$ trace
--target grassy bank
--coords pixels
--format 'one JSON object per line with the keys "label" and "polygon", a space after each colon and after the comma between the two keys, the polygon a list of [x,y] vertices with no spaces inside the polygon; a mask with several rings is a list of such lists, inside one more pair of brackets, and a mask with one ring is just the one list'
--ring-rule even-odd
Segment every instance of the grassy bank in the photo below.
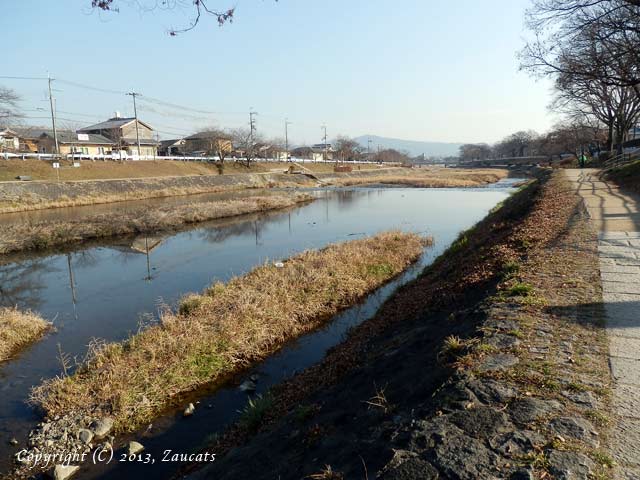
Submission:
{"label": "grassy bank", "polygon": [[66,413],[113,416],[119,431],[130,430],[146,422],[181,395],[198,387],[223,378],[278,350],[285,342],[317,327],[402,271],[422,253],[424,240],[417,235],[397,232],[385,232],[370,238],[331,245],[321,250],[304,252],[287,260],[281,268],[268,263],[224,284],[217,282],[200,295],[189,295],[183,299],[178,313],[164,312],[159,324],[151,326],[124,342],[109,344],[94,350],[89,361],[72,376],[53,379],[34,389],[32,399],[51,417]]}
{"label": "grassy bank", "polygon": [[[0,181],[14,181],[18,175],[31,176],[33,180],[43,180],[56,181],[59,173],[61,181],[160,177],[168,176],[207,175],[217,175],[221,173],[214,163],[205,162],[161,160],[151,161],[97,161],[81,160],[79,168],[73,168],[73,162],[65,160],[61,161],[61,168],[58,173],[51,167],[51,162],[33,159],[22,160],[16,159],[0,160]],[[253,163],[248,167],[242,163],[227,159],[224,163],[223,174],[254,173],[260,173],[274,170],[283,172],[292,164],[285,162],[265,162]],[[305,162],[304,167],[314,172],[332,172],[334,164]],[[358,166],[362,170],[380,168],[376,165],[367,165]]]}
{"label": "grassy bank", "polygon": [[30,344],[34,342],[44,335],[51,325],[36,314],[30,311],[21,311],[16,308],[0,308],[0,362],[6,361],[13,355]]}
{"label": "grassy bank", "polygon": [[632,191],[636,193],[640,193],[640,160],[627,165],[613,169],[606,175],[608,180],[611,180],[622,188]]}
{"label": "grassy bank", "polygon": [[417,169],[407,170],[407,173],[402,175],[396,173],[388,175],[382,175],[371,177],[356,178],[350,177],[332,179],[330,183],[341,186],[347,186],[373,184],[379,184],[402,185],[423,188],[462,187],[474,187],[496,182],[508,176],[507,170],[497,169],[469,170],[447,169],[439,169]]}
{"label": "grassy bank", "polygon": [[306,194],[286,195],[248,197],[239,199],[197,203],[178,206],[143,209],[127,212],[95,215],[72,221],[27,223],[5,226],[0,234],[0,255],[18,251],[43,249],[90,240],[115,236],[149,233],[174,230],[184,225],[211,220],[290,207],[300,203],[311,201],[314,197]]}

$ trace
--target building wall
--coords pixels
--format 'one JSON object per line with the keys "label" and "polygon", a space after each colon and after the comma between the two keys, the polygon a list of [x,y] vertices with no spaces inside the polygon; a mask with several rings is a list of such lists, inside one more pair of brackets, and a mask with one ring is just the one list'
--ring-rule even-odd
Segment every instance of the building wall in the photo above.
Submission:
{"label": "building wall", "polygon": [[0,149],[12,151],[18,150],[19,146],[19,138],[14,136],[0,136]]}
{"label": "building wall", "polygon": [[[60,154],[65,155],[75,153],[92,156],[103,155],[110,155],[112,150],[112,145],[80,144],[73,144],[60,143],[59,146]],[[53,139],[49,137],[43,137],[38,142],[38,153],[55,153],[55,143]]]}
{"label": "building wall", "polygon": [[[127,125],[124,125],[121,129],[121,134],[122,138],[136,138],[136,122],[134,121]],[[154,139],[154,134],[153,130],[148,128],[139,122],[138,121],[139,127],[139,135],[140,139]]]}

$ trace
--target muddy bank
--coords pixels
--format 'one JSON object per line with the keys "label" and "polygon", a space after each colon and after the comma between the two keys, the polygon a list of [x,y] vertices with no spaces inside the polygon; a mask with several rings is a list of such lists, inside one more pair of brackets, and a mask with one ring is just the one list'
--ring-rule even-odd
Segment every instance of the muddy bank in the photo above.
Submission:
{"label": "muddy bank", "polygon": [[246,214],[286,208],[312,201],[314,197],[307,194],[282,194],[270,196],[258,196],[246,198],[196,203],[178,206],[143,209],[117,213],[94,215],[71,221],[61,221],[24,223],[5,226],[0,235],[0,254],[13,253],[28,250],[42,250],[70,244],[111,237],[157,233],[168,233],[186,225]]}
{"label": "muddy bank", "polygon": [[485,478],[567,478],[608,477],[610,461],[606,446],[609,376],[606,361],[606,339],[600,327],[601,315],[595,233],[588,228],[581,202],[556,174],[522,190],[471,231],[459,237],[446,254],[413,283],[402,288],[373,319],[354,329],[345,342],[330,352],[322,363],[305,371],[271,390],[272,404],[250,428],[238,423],[208,449],[218,455],[215,463],[204,467],[194,464],[188,478],[240,479],[245,478],[380,478],[388,479]]}

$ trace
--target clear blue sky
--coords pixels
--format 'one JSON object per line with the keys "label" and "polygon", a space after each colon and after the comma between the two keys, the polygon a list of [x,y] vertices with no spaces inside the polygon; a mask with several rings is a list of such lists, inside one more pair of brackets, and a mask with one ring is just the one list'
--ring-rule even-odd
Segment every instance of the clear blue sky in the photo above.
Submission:
{"label": "clear blue sky", "polygon": [[[290,135],[294,143],[315,143],[321,141],[321,124],[326,123],[329,136],[374,134],[405,139],[460,142],[495,141],[519,129],[546,130],[552,121],[546,109],[549,99],[549,85],[519,73],[515,53],[523,44],[523,14],[530,0],[461,0],[454,2],[430,0],[209,0],[216,7],[237,6],[235,22],[220,28],[208,17],[194,30],[174,38],[166,34],[169,28],[187,26],[192,15],[188,0],[181,9],[141,11],[137,4],[156,4],[156,0],[120,1],[120,13],[92,13],[89,0],[44,1],[40,0],[4,0],[0,28],[0,38],[4,46],[0,75],[45,76],[48,70],[53,77],[116,91],[135,91],[175,104],[219,114],[204,114],[141,102],[139,116],[170,138],[204,126],[245,127],[251,106],[258,112],[258,129],[267,136],[283,136],[284,117],[291,120]],[[94,123],[118,110],[124,115],[133,114],[130,96],[87,90],[55,82],[58,115],[63,126],[74,127]],[[46,81],[0,79],[0,84],[13,88],[23,97],[22,106],[29,117],[46,116]],[[27,123],[48,124],[46,119],[30,118]]]}

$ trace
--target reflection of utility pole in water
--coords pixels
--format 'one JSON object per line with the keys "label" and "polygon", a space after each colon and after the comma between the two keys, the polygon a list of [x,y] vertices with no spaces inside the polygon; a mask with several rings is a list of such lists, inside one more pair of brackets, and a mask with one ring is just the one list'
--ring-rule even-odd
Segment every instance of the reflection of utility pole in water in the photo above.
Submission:
{"label": "reflection of utility pole in water", "polygon": [[325,196],[326,214],[326,223],[329,223],[329,191],[325,191]]}
{"label": "reflection of utility pole in water", "polygon": [[77,321],[78,318],[76,306],[77,302],[77,299],[75,287],[75,281],[72,268],[71,261],[71,253],[67,253],[67,259],[70,285],[72,297],[72,301],[74,313],[74,317]]}
{"label": "reflection of utility pole in water", "polygon": [[259,239],[260,233],[259,226],[259,222],[256,220],[254,220],[254,222],[255,242],[256,246],[259,246],[260,244]]}
{"label": "reflection of utility pole in water", "polygon": [[288,215],[288,226],[289,234],[291,235],[292,231],[291,233],[291,212],[289,212]]}
{"label": "reflection of utility pole in water", "polygon": [[150,263],[150,257],[149,250],[148,237],[145,236],[145,251],[146,255],[147,271],[147,278],[146,276],[145,279],[149,283],[152,279]]}

